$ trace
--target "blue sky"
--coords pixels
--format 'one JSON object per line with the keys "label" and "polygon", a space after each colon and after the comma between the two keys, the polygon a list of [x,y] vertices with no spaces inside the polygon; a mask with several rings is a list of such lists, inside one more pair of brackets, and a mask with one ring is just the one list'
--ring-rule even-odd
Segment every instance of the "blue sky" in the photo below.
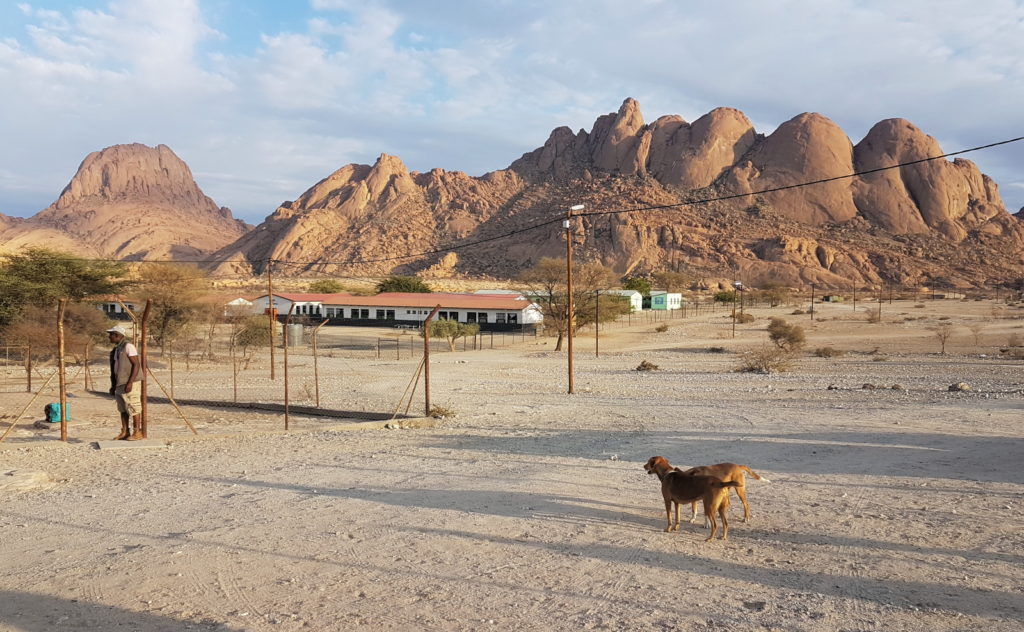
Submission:
{"label": "blue sky", "polygon": [[[450,2],[327,0],[16,0],[0,4],[0,213],[28,216],[52,203],[88,153],[118,143],[166,144],[188,163],[205,193],[254,224],[345,163],[372,163],[381,152],[399,156],[413,171],[438,167],[476,175],[502,168],[542,143],[557,125],[589,129],[597,116],[616,110],[626,96],[638,99],[647,122],[669,113],[692,121],[718,105],[739,108],[765,133],[801,112],[816,111],[836,121],[856,143],[876,121],[897,116],[911,120],[949,151],[1024,135],[1024,0],[774,0],[631,0],[454,0]],[[1024,206],[1024,143],[967,155],[997,181],[1011,213]]]}

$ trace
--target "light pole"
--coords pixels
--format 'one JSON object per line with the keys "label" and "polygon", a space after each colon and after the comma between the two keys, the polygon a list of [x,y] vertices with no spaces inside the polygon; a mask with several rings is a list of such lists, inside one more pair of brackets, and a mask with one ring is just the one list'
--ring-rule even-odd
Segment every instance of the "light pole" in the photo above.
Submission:
{"label": "light pole", "polygon": [[573,395],[574,391],[573,348],[573,329],[574,313],[572,282],[572,238],[571,229],[573,212],[583,210],[585,205],[579,204],[570,207],[566,213],[566,219],[562,221],[566,236],[567,272],[567,307],[566,318],[568,369],[568,393]]}
{"label": "light pole", "polygon": [[[742,317],[743,311],[743,293],[742,295],[743,285],[741,281],[734,281],[732,285],[735,291],[739,295],[740,309],[740,314]],[[735,338],[735,330],[737,317],[736,312],[735,301],[734,303],[732,313],[732,337]]]}

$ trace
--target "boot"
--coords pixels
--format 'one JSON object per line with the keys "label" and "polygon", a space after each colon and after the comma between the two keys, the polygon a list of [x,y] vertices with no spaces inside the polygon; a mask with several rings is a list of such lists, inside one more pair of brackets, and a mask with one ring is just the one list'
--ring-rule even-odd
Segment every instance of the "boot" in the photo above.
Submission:
{"label": "boot", "polygon": [[145,438],[141,428],[141,422],[133,419],[133,431],[131,435],[126,438],[126,440],[131,441],[140,440]]}
{"label": "boot", "polygon": [[113,440],[123,440],[127,439],[130,435],[129,425],[127,420],[123,419],[121,422],[121,432]]}

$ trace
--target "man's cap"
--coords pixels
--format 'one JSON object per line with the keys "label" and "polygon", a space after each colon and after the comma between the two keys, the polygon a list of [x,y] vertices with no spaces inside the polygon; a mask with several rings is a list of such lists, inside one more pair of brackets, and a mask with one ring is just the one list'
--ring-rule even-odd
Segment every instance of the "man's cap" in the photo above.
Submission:
{"label": "man's cap", "polygon": [[107,330],[106,329],[106,333],[116,333],[126,337],[127,334],[125,328],[121,325],[115,325],[115,326]]}

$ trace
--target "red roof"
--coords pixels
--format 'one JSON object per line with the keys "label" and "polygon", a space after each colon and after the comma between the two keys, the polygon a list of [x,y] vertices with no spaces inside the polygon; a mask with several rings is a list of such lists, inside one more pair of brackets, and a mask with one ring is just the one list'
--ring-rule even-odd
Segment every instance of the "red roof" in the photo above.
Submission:
{"label": "red roof", "polygon": [[346,299],[330,301],[329,305],[344,305],[363,306],[432,308],[439,304],[445,309],[489,309],[519,311],[529,307],[531,302],[508,296],[458,294],[444,293],[395,293],[383,293],[373,296],[351,296]]}
{"label": "red roof", "polygon": [[[339,299],[344,299],[353,295],[347,292],[322,294],[316,293],[279,293],[275,292],[274,296],[294,302],[318,302],[322,303],[333,302]],[[257,298],[264,298],[268,295],[264,294]]]}

